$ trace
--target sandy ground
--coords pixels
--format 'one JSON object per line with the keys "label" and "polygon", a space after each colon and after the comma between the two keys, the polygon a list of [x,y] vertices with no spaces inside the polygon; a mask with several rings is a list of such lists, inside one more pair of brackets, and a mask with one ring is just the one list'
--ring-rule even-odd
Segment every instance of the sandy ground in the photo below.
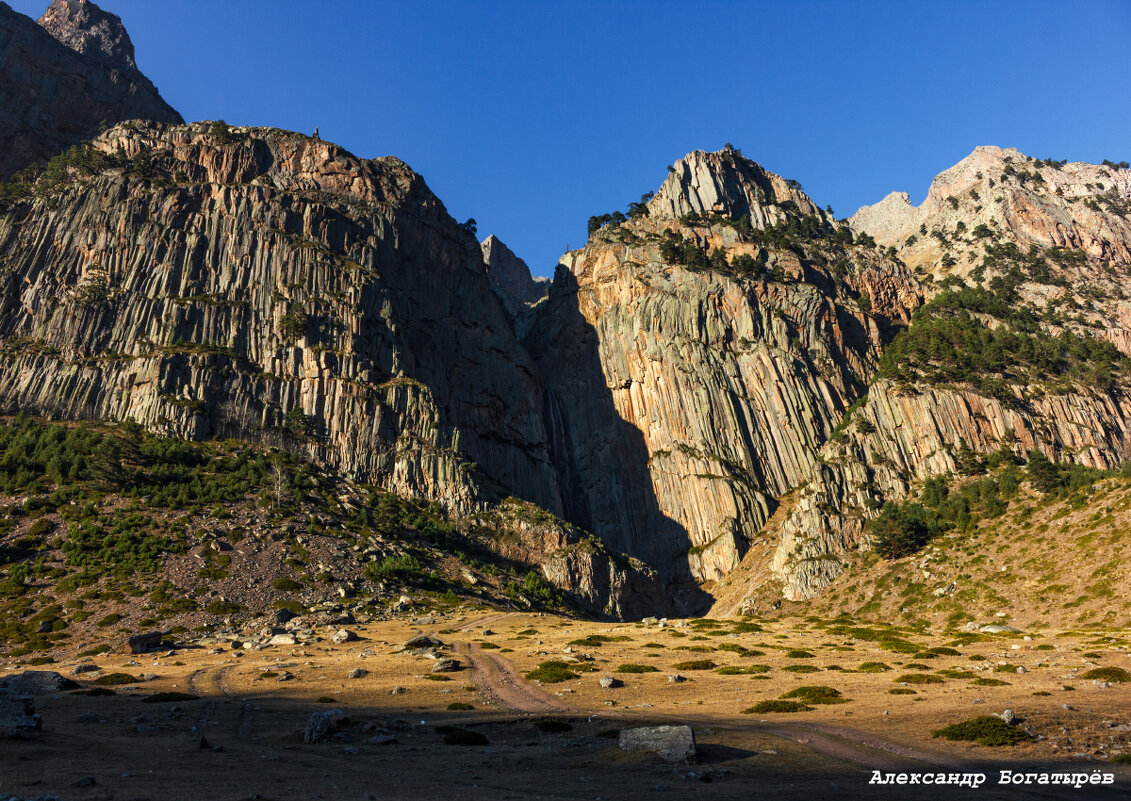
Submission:
{"label": "sandy ground", "polygon": [[[0,741],[0,797],[57,795],[65,799],[463,799],[809,798],[1127,798],[1131,792],[1131,765],[1106,762],[1106,756],[1131,753],[1131,683],[1102,687],[1079,677],[1092,664],[1131,666],[1125,645],[1096,646],[1094,635],[975,642],[930,660],[930,672],[955,669],[1010,682],[1001,686],[977,686],[971,677],[945,678],[942,684],[910,684],[917,694],[890,695],[916,659],[794,621],[771,622],[763,632],[707,635],[694,626],[593,623],[533,614],[468,614],[419,625],[408,621],[349,626],[361,639],[348,643],[316,642],[246,651],[211,642],[157,655],[105,654],[92,660],[67,659],[45,667],[69,675],[77,663],[93,661],[106,673],[118,671],[156,676],[101,698],[62,693],[36,699],[44,729],[30,741]],[[691,765],[669,765],[652,755],[623,753],[611,731],[652,722],[689,723],[695,730],[700,757]],[[931,731],[947,724],[1011,708],[1041,740],[1023,745],[993,748],[932,738]],[[923,772],[985,770],[991,778],[980,790],[870,786],[872,770]],[[1002,789],[995,785],[998,770],[1115,773],[1116,787]],[[742,710],[802,685],[834,686],[849,702],[791,714],[744,714]],[[444,680],[428,679],[432,658],[399,650],[417,632],[435,635],[463,665]],[[301,731],[312,712],[340,708],[351,720],[332,743],[304,744]],[[597,668],[568,681],[540,686],[523,678],[523,673],[552,658]],[[676,668],[676,663],[706,658],[721,666],[765,665],[765,673],[732,675]],[[455,724],[482,733],[489,745],[447,746],[434,727]],[[162,691],[192,692],[199,700],[145,704],[141,698]],[[547,717],[566,721],[571,730],[545,734],[534,725]],[[628,639],[576,646],[568,643],[594,634]],[[891,672],[848,672],[869,661],[885,662]],[[617,673],[625,663],[656,666],[657,673]],[[614,675],[624,686],[603,690],[597,680]],[[1027,668],[1024,674],[997,670],[998,662]],[[791,673],[792,665],[813,665],[814,672]],[[89,686],[99,672],[74,677]],[[806,649],[813,657],[789,656],[790,649]],[[346,678],[357,667],[368,672],[362,678]],[[450,712],[456,701],[475,708]]]}

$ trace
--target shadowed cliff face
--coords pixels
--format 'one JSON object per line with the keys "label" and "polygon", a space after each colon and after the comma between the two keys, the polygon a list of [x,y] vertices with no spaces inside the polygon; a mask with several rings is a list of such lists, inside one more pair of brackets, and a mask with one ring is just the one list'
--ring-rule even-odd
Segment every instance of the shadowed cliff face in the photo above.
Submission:
{"label": "shadowed cliff face", "polygon": [[148,119],[174,123],[181,123],[183,118],[162,99],[153,84],[136,69],[132,42],[118,19],[85,0],[55,0],[38,24],[0,1],[0,181],[32,163],[45,161],[70,146],[97,135],[100,125],[131,119]]}
{"label": "shadowed cliff face", "polygon": [[0,249],[4,305],[0,313],[0,398],[7,410],[28,409],[69,418],[134,419],[153,430],[190,439],[230,434],[271,443],[285,442],[353,478],[467,511],[485,499],[511,493],[559,513],[557,483],[545,450],[538,383],[486,278],[477,241],[453,221],[418,176],[397,159],[360,160],[332,145],[281,131],[130,124],[109,131],[61,179],[47,179],[0,217]]}

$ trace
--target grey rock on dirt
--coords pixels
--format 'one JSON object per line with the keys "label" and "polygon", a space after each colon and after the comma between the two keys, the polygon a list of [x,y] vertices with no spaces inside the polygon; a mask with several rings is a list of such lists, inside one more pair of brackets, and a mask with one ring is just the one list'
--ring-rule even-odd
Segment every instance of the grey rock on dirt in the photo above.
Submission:
{"label": "grey rock on dirt", "polygon": [[340,709],[333,709],[322,712],[316,712],[312,714],[303,731],[303,739],[305,743],[312,744],[320,743],[329,741],[334,733],[348,725],[349,719]]}
{"label": "grey rock on dirt", "polygon": [[661,726],[626,729],[621,731],[619,741],[621,749],[627,752],[636,752],[643,751],[655,753],[667,762],[685,762],[693,760],[696,753],[694,735],[691,727],[686,725],[667,725]]}
{"label": "grey rock on dirt", "polygon": [[0,738],[7,739],[19,738],[28,736],[39,729],[41,724],[40,717],[35,712],[33,701],[30,697],[0,691]]}
{"label": "grey rock on dirt", "polygon": [[28,671],[0,679],[0,688],[6,688],[9,696],[20,696],[25,695],[32,696],[52,694],[77,687],[76,683],[54,671]]}
{"label": "grey rock on dirt", "polygon": [[128,645],[130,653],[137,654],[145,653],[160,648],[163,636],[163,632],[147,632],[131,636],[128,640]]}

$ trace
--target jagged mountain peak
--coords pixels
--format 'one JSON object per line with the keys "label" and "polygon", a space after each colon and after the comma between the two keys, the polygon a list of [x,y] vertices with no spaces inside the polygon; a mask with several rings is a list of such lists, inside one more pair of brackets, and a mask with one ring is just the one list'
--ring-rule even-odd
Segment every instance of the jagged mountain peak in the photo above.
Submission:
{"label": "jagged mountain peak", "polygon": [[512,317],[516,316],[526,307],[537,302],[544,297],[548,288],[549,280],[545,278],[535,278],[524,260],[519,257],[495,235],[491,234],[480,245],[485,265],[491,285]]}
{"label": "jagged mountain peak", "polygon": [[54,0],[38,21],[39,25],[47,31],[58,41],[86,58],[101,61],[110,67],[137,72],[134,46],[120,18],[116,15],[105,11],[89,0]]}
{"label": "jagged mountain peak", "polygon": [[875,205],[861,207],[849,220],[852,230],[869,233],[880,245],[895,247],[904,263],[936,278],[955,273],[964,276],[982,265],[987,245],[1013,244],[1025,252],[1032,246],[1082,251],[1087,258],[1097,262],[1131,263],[1131,172],[1109,162],[1101,165],[1031,158],[1017,149],[983,146],[933,179],[925,200],[915,207],[906,192],[893,192]]}
{"label": "jagged mountain peak", "polygon": [[55,0],[38,23],[0,1],[0,85],[4,90],[4,101],[0,106],[0,182],[35,162],[44,162],[73,145],[97,135],[101,124],[131,119],[151,119],[180,124],[182,117],[162,99],[154,85],[135,66],[133,45],[119,18],[84,0]]}
{"label": "jagged mountain peak", "polygon": [[800,184],[770,172],[755,162],[745,157],[736,149],[729,146],[716,152],[693,151],[669,167],[669,175],[648,203],[649,216],[655,218],[678,218],[688,213],[705,214],[715,212],[734,218],[749,216],[754,227],[763,227],[775,221],[767,209],[791,202],[802,215],[825,215],[802,190]]}

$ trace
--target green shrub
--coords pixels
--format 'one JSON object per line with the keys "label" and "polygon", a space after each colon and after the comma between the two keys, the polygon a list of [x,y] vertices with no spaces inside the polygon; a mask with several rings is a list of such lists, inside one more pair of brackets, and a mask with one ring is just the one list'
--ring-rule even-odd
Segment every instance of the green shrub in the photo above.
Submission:
{"label": "green shrub", "polygon": [[573,640],[568,643],[570,646],[585,647],[600,647],[602,644],[612,642],[622,642],[631,641],[630,637],[623,635],[608,636],[606,635],[592,634],[580,639]]}
{"label": "green shrub", "polygon": [[232,614],[239,611],[241,607],[237,604],[231,601],[222,601],[218,600],[209,603],[205,608],[206,612],[213,615],[225,615]]}
{"label": "green shrub", "polygon": [[812,707],[807,706],[803,703],[786,700],[768,699],[760,702],[742,711],[746,714],[781,713],[791,713],[796,712],[811,711]]}
{"label": "green shrub", "polygon": [[860,672],[867,673],[873,673],[888,672],[892,670],[892,668],[883,662],[869,661],[861,664],[858,669]]}
{"label": "green shrub", "polygon": [[444,736],[443,741],[446,745],[478,746],[490,744],[488,739],[481,733],[455,726],[436,726],[435,731]]}
{"label": "green shrub", "polygon": [[470,711],[476,708],[472,705],[463,702],[452,702],[447,707],[447,711]]}
{"label": "green shrub", "polygon": [[703,670],[710,670],[717,667],[716,663],[710,660],[692,660],[680,662],[673,665],[673,669],[678,670],[692,671]]}
{"label": "green shrub", "polygon": [[294,579],[289,577],[282,577],[272,581],[272,587],[278,590],[286,592],[292,592],[302,589],[303,585]]}
{"label": "green shrub", "polygon": [[900,687],[895,688],[888,689],[888,693],[894,695],[906,695],[917,694],[917,691],[910,688]]}
{"label": "green shrub", "polygon": [[637,674],[659,672],[655,666],[630,663],[618,665],[615,671],[616,673]]}
{"label": "green shrub", "polygon": [[782,695],[782,699],[797,699],[810,704],[836,704],[845,703],[848,699],[843,698],[839,690],[826,686],[815,685],[811,686],[801,686]]}
{"label": "green shrub", "polygon": [[924,674],[904,674],[894,680],[901,683],[914,684],[940,684],[944,683],[944,678],[931,674]]}
{"label": "green shrub", "polygon": [[423,565],[417,558],[410,554],[402,554],[397,556],[386,557],[378,562],[371,562],[367,564],[365,570],[366,574],[371,580],[378,581],[387,578],[398,578],[403,579],[421,573],[423,569]]}
{"label": "green shrub", "polygon": [[115,672],[101,676],[94,680],[94,684],[100,686],[114,686],[137,683],[141,681],[136,677],[127,673]]}
{"label": "green shrub", "polygon": [[716,672],[721,675],[748,675],[761,674],[771,671],[770,666],[759,664],[744,666],[725,666],[718,668]]}
{"label": "green shrub", "polygon": [[806,650],[798,649],[790,649],[785,655],[786,658],[795,659],[803,659],[814,658],[814,654]]}
{"label": "green shrub", "polygon": [[199,696],[188,693],[172,691],[167,691],[154,694],[143,698],[141,702],[148,703],[177,702],[183,702],[199,700]]}
{"label": "green shrub", "polygon": [[1090,670],[1083,674],[1083,678],[1087,680],[1096,680],[1114,683],[1122,683],[1131,682],[1131,673],[1124,669],[1119,667],[1101,667]]}
{"label": "green shrub", "polygon": [[94,648],[85,650],[77,654],[77,658],[87,658],[97,656],[103,654],[108,653],[113,649],[108,645],[102,645]]}
{"label": "green shrub", "polygon": [[819,668],[815,666],[806,664],[797,664],[793,665],[787,665],[782,668],[783,671],[795,673],[812,673],[819,672]]}
{"label": "green shrub", "polygon": [[565,662],[551,660],[540,664],[537,668],[526,673],[525,677],[530,680],[538,681],[544,684],[558,683],[581,677],[573,671],[574,666]]}
{"label": "green shrub", "polygon": [[931,736],[956,741],[970,741],[987,746],[998,746],[1011,745],[1032,740],[1032,736],[1020,729],[1011,726],[999,718],[992,716],[981,716],[933,731]]}
{"label": "green shrub", "polygon": [[982,686],[1009,686],[1009,682],[998,679],[985,677],[981,678],[978,678],[971,682],[973,685]]}

